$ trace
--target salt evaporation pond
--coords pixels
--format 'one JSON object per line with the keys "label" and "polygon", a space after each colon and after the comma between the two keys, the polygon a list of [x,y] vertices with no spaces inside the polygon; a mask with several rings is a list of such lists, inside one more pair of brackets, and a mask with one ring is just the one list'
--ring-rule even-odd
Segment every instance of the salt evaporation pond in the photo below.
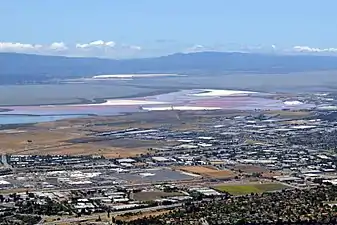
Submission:
{"label": "salt evaporation pond", "polygon": [[81,117],[91,115],[103,116],[116,115],[131,112],[163,110],[222,110],[228,109],[249,110],[275,110],[287,108],[298,109],[312,108],[315,105],[303,104],[298,104],[286,105],[283,101],[268,98],[269,94],[259,93],[248,91],[224,90],[218,90],[200,89],[198,90],[185,90],[152,96],[129,99],[112,99],[108,100],[104,103],[94,104],[62,105],[38,106],[19,106],[5,107],[12,111],[0,113],[0,124],[20,124],[45,122],[71,118]]}

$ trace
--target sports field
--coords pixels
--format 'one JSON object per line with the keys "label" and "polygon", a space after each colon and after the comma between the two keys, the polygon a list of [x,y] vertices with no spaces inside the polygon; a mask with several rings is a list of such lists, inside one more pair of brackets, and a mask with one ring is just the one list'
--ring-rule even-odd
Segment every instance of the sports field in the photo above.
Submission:
{"label": "sports field", "polygon": [[270,191],[274,191],[281,190],[286,188],[288,187],[284,185],[279,183],[267,183],[263,184],[253,183],[255,184],[251,184],[235,185],[236,184],[229,185],[225,185],[215,186],[214,188],[219,191],[223,192],[227,192],[233,195],[244,195],[254,193],[261,193]]}

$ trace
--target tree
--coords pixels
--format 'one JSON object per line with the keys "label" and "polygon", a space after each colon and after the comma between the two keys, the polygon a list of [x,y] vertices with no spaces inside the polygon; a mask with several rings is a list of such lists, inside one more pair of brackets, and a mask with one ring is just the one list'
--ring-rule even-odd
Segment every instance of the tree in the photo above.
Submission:
{"label": "tree", "polygon": [[253,175],[251,176],[256,177],[261,177],[262,174],[257,172],[255,172],[251,174]]}

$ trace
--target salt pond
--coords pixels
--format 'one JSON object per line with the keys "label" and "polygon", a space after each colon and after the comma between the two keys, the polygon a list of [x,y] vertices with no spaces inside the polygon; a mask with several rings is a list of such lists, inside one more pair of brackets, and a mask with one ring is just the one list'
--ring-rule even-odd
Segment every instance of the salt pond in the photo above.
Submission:
{"label": "salt pond", "polygon": [[261,93],[249,91],[234,90],[198,89],[185,90],[145,97],[140,97],[124,99],[108,99],[105,103],[89,104],[74,104],[54,105],[32,106],[13,106],[4,108],[11,110],[10,112],[0,112],[0,124],[12,124],[35,123],[93,115],[103,116],[114,115],[118,115],[122,113],[146,111],[167,110],[224,110],[228,109],[235,110],[254,110],[258,109],[263,110],[275,110],[287,108],[300,109],[310,108],[314,105],[304,104],[287,104],[287,101],[276,100],[271,98],[269,93]]}

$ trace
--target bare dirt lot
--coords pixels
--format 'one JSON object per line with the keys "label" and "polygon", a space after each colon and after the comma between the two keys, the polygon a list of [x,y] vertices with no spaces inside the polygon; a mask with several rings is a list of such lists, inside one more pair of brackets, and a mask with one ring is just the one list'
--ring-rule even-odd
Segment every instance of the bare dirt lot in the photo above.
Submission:
{"label": "bare dirt lot", "polygon": [[233,169],[236,171],[238,171],[246,173],[266,173],[270,171],[260,166],[251,165],[247,165],[241,164],[242,165],[237,165],[233,166]]}
{"label": "bare dirt lot", "polygon": [[283,174],[282,173],[273,171],[271,171],[261,166],[251,165],[246,165],[240,164],[242,165],[236,165],[230,168],[239,173],[241,172],[242,173],[252,174],[255,173],[260,173],[262,177],[267,178],[271,178],[275,176],[279,176]]}

